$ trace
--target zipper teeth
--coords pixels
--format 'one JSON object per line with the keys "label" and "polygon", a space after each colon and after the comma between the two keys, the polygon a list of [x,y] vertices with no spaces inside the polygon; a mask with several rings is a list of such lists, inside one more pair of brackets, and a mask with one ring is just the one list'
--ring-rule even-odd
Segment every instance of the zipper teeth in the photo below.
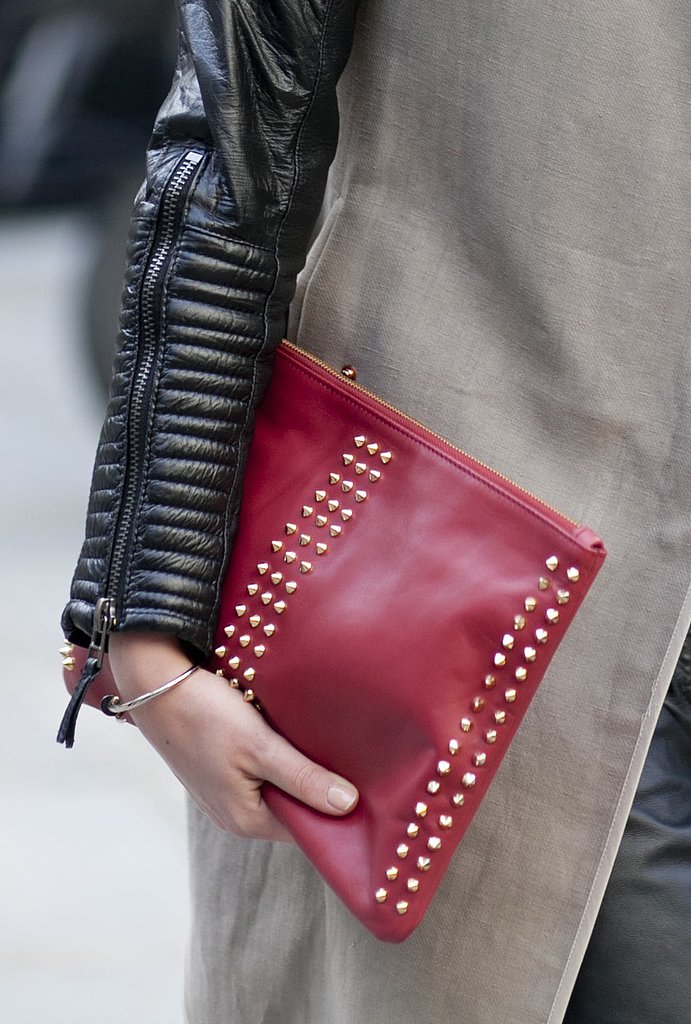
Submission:
{"label": "zipper teeth", "polygon": [[[156,245],[144,274],[140,299],[143,355],[133,384],[130,404],[127,449],[130,456],[134,453],[138,466],[141,459],[139,445],[142,427],[141,418],[144,400],[156,354],[156,291],[176,237],[178,203],[203,157],[201,153],[193,151],[185,155],[167,185],[163,202],[160,233]],[[108,576],[107,591],[117,591],[130,532],[130,521],[136,504],[138,475],[131,466],[126,475],[124,498],[117,526],[117,533]]]}
{"label": "zipper teeth", "polygon": [[559,517],[574,526],[579,527],[579,523],[566,515],[524,487],[516,483],[508,477],[451,442],[427,426],[376,395],[367,388],[340,373],[318,357],[300,348],[285,338],[282,344],[296,354],[305,358],[326,371],[346,388],[353,388],[378,405],[392,412],[399,418],[441,443],[453,452],[460,454],[463,458],[500,480],[510,485]]}

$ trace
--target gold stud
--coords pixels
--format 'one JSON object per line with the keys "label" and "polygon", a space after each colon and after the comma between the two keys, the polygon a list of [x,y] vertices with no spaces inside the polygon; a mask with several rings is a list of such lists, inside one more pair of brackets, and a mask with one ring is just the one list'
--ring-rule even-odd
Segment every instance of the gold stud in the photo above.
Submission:
{"label": "gold stud", "polygon": [[524,616],[518,613],[514,618],[514,627],[516,630],[520,630],[524,629],[526,624],[526,620]]}
{"label": "gold stud", "polygon": [[442,842],[440,838],[436,836],[430,836],[427,841],[427,847],[432,851],[436,852],[441,848]]}
{"label": "gold stud", "polygon": [[559,610],[552,608],[548,608],[545,614],[545,616],[548,622],[553,625],[559,621]]}
{"label": "gold stud", "polygon": [[319,489],[315,491],[315,499],[317,502],[321,502],[325,500],[327,496],[327,492],[323,489]]}
{"label": "gold stud", "polygon": [[437,772],[440,776],[444,776],[448,774],[451,770],[451,766],[449,762],[445,760],[440,760],[437,764]]}
{"label": "gold stud", "polygon": [[484,687],[487,689],[491,689],[495,686],[496,682],[496,677],[491,674],[487,674],[484,679]]}
{"label": "gold stud", "polygon": [[254,692],[251,688],[247,688],[243,694],[243,698],[245,702],[250,702],[254,700]]}
{"label": "gold stud", "polygon": [[452,737],[448,744],[448,748],[449,752],[453,757],[457,754],[460,748],[460,744],[458,740]]}
{"label": "gold stud", "polygon": [[328,545],[322,542],[316,543],[316,551],[317,555],[322,555],[328,551]]}
{"label": "gold stud", "polygon": [[381,472],[377,470],[370,470],[368,474],[368,479],[372,482],[377,482],[381,476]]}
{"label": "gold stud", "polygon": [[473,756],[473,762],[476,767],[481,767],[485,765],[487,755],[483,752],[476,752]]}
{"label": "gold stud", "polygon": [[369,454],[373,456],[377,453],[379,449],[379,445],[376,443],[370,443],[366,446]]}
{"label": "gold stud", "polygon": [[341,485],[343,492],[347,493],[353,490],[354,484],[353,482],[348,480],[344,480]]}
{"label": "gold stud", "polygon": [[293,535],[297,530],[297,524],[291,522],[287,523],[286,522],[285,531],[287,535]]}
{"label": "gold stud", "polygon": [[[234,689],[238,689],[240,685],[238,679],[234,677],[228,680],[229,687]],[[218,674],[222,674],[220,669]]]}
{"label": "gold stud", "polygon": [[225,657],[227,650],[225,646],[221,645],[215,649],[214,654],[219,658]]}
{"label": "gold stud", "polygon": [[387,451],[387,452],[380,453],[380,458],[383,464],[387,464],[391,460],[392,456],[391,452]]}
{"label": "gold stud", "polygon": [[506,712],[503,710],[497,710],[494,714],[494,719],[497,724],[501,725],[505,724],[506,720]]}
{"label": "gold stud", "polygon": [[375,898],[378,903],[382,903],[386,901],[388,896],[388,893],[386,889],[382,887],[377,889],[375,893]]}
{"label": "gold stud", "polygon": [[544,576],[539,578],[538,586],[541,591],[547,590],[550,586],[550,581]]}
{"label": "gold stud", "polygon": [[336,524],[332,524],[329,528],[329,534],[333,537],[339,536],[342,532],[342,527]]}
{"label": "gold stud", "polygon": [[285,601],[280,600],[274,603],[273,607],[277,614],[281,615],[285,611],[287,606]]}
{"label": "gold stud", "polygon": [[480,697],[475,697],[471,704],[471,709],[477,713],[483,710],[485,703],[484,699]]}
{"label": "gold stud", "polygon": [[494,663],[497,668],[505,666],[507,660],[505,655],[501,652],[497,652],[494,656]]}
{"label": "gold stud", "polygon": [[461,782],[462,786],[467,789],[471,788],[475,785],[476,781],[476,775],[471,772],[467,772],[462,775]]}
{"label": "gold stud", "polygon": [[534,662],[537,656],[537,652],[534,647],[530,646],[526,646],[523,651],[526,662]]}
{"label": "gold stud", "polygon": [[244,634],[239,639],[239,643],[241,647],[246,648],[250,644],[251,640],[250,635]]}
{"label": "gold stud", "polygon": [[358,435],[353,438],[356,447],[360,448],[364,445],[366,441],[366,437],[362,435]]}
{"label": "gold stud", "polygon": [[247,591],[250,596],[256,595],[259,589],[259,584],[254,583],[247,585]]}
{"label": "gold stud", "polygon": [[552,555],[546,559],[545,564],[549,571],[554,572],[558,567],[559,561],[556,555]]}
{"label": "gold stud", "polygon": [[418,818],[423,818],[427,815],[428,811],[428,807],[426,803],[422,802],[417,802],[415,808],[415,813]]}
{"label": "gold stud", "polygon": [[446,829],[450,829],[453,824],[453,818],[449,815],[440,815],[439,820],[439,824],[441,828]]}
{"label": "gold stud", "polygon": [[283,574],[280,572],[273,572],[270,577],[272,584],[279,585],[283,579]]}
{"label": "gold stud", "polygon": [[263,630],[264,633],[267,637],[271,637],[275,632],[276,626],[272,623],[264,625]]}
{"label": "gold stud", "polygon": [[308,546],[311,541],[311,535],[302,533],[299,538],[299,544],[302,546]]}
{"label": "gold stud", "polygon": [[271,544],[272,550],[275,554],[283,548],[283,542],[278,540],[272,540]]}
{"label": "gold stud", "polygon": [[409,878],[406,883],[407,890],[412,893],[416,893],[419,888],[419,879],[415,878]]}
{"label": "gold stud", "polygon": [[389,881],[394,881],[398,878],[399,871],[398,867],[394,866],[390,866],[386,871],[386,876]]}
{"label": "gold stud", "polygon": [[260,599],[263,604],[266,605],[270,604],[272,600],[272,596],[273,596],[271,592],[264,592],[260,595]]}
{"label": "gold stud", "polygon": [[312,563],[308,561],[301,561],[299,568],[301,573],[306,574],[312,571]]}
{"label": "gold stud", "polygon": [[485,739],[488,744],[495,744],[497,737],[497,732],[493,729],[488,729],[485,734]]}
{"label": "gold stud", "polygon": [[415,865],[420,872],[424,872],[428,871],[431,865],[431,861],[429,857],[424,856],[419,856]]}
{"label": "gold stud", "polygon": [[537,601],[533,596],[529,596],[525,598],[524,605],[525,610],[529,613],[534,611],[537,605]]}
{"label": "gold stud", "polygon": [[540,644],[546,644],[548,637],[548,632],[543,628],[538,628],[535,632],[535,637],[536,641]]}
{"label": "gold stud", "polygon": [[409,838],[416,838],[419,833],[419,826],[415,823],[410,823],[407,827],[406,831]]}
{"label": "gold stud", "polygon": [[254,647],[253,650],[256,657],[259,658],[263,657],[264,653],[265,653],[266,649],[265,645],[259,644]]}
{"label": "gold stud", "polygon": [[515,678],[520,682],[524,682],[527,677],[527,669],[523,666],[518,666],[515,671]]}
{"label": "gold stud", "polygon": [[228,625],[224,628],[224,632],[227,637],[230,638],[235,634],[236,628],[234,625]]}
{"label": "gold stud", "polygon": [[341,478],[339,474],[333,472],[329,474],[329,480],[330,484],[334,485],[340,482]]}
{"label": "gold stud", "polygon": [[438,780],[434,779],[428,782],[427,786],[427,790],[431,795],[435,795],[441,787],[441,785]]}
{"label": "gold stud", "polygon": [[502,644],[504,648],[510,650],[514,647],[515,639],[513,635],[509,633],[505,633],[502,639]]}
{"label": "gold stud", "polygon": [[396,904],[396,909],[399,915],[404,915],[408,912],[409,905],[408,901],[404,900],[399,900]]}
{"label": "gold stud", "polygon": [[508,703],[512,703],[516,700],[517,692],[514,688],[510,688],[505,691],[505,699]]}
{"label": "gold stud", "polygon": [[230,668],[234,670],[238,668],[240,664],[240,660],[239,656],[235,655],[229,659],[228,664]]}
{"label": "gold stud", "polygon": [[355,493],[355,498],[356,502],[362,502],[366,500],[367,496],[367,492],[363,490],[357,490]]}
{"label": "gold stud", "polygon": [[340,502],[336,499],[328,499],[327,506],[330,512],[336,511],[340,507]]}
{"label": "gold stud", "polygon": [[461,793],[457,793],[452,796],[451,800],[454,807],[459,807],[463,805],[464,801],[464,795]]}
{"label": "gold stud", "polygon": [[571,567],[567,569],[567,577],[570,583],[574,583],[579,581],[580,575],[579,570],[575,567]]}
{"label": "gold stud", "polygon": [[326,525],[328,521],[328,517],[320,514],[321,515],[316,516],[315,521],[316,525],[321,528]]}
{"label": "gold stud", "polygon": [[286,593],[291,594],[295,592],[298,586],[297,581],[287,581],[285,584]]}
{"label": "gold stud", "polygon": [[63,668],[67,671],[73,671],[75,667],[76,663],[76,659],[73,657],[68,655],[63,657],[62,664]]}
{"label": "gold stud", "polygon": [[559,589],[556,594],[557,598],[557,602],[561,605],[567,604],[570,598],[570,592],[565,589]]}
{"label": "gold stud", "polygon": [[309,518],[313,514],[314,510],[313,506],[303,505],[302,510],[302,518]]}
{"label": "gold stud", "polygon": [[254,668],[250,666],[243,672],[243,676],[246,680],[250,682],[254,680],[256,672]]}
{"label": "gold stud", "polygon": [[471,720],[467,717],[463,717],[460,721],[460,727],[463,732],[467,733],[471,731],[473,724]]}
{"label": "gold stud", "polygon": [[247,606],[244,604],[239,604],[235,606],[235,611],[239,618],[246,614],[247,610]]}
{"label": "gold stud", "polygon": [[343,454],[342,458],[343,458],[344,465],[348,466],[352,464],[354,460],[354,455],[350,454]]}
{"label": "gold stud", "polygon": [[295,562],[297,556],[295,552],[289,551],[285,553],[283,561],[288,564]]}
{"label": "gold stud", "polygon": [[347,509],[343,509],[341,512],[341,517],[345,522],[349,521],[352,517],[352,510]]}
{"label": "gold stud", "polygon": [[407,844],[402,843],[397,846],[396,853],[399,859],[404,859],[408,856],[409,848]]}
{"label": "gold stud", "polygon": [[355,462],[355,470],[356,474],[360,475],[364,473],[367,469],[367,464],[358,462]]}
{"label": "gold stud", "polygon": [[252,628],[256,628],[261,622],[261,616],[257,614],[254,614],[249,617],[249,622]]}
{"label": "gold stud", "polygon": [[66,640],[59,649],[59,654],[63,657],[68,657],[73,654],[74,645]]}

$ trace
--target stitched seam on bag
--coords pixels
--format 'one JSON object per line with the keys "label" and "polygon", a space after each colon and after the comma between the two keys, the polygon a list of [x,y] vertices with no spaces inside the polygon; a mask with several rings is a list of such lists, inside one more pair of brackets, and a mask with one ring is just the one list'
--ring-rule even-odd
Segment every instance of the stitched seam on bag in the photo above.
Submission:
{"label": "stitched seam on bag", "polygon": [[[339,395],[343,400],[360,409],[364,409],[382,423],[413,441],[458,470],[466,473],[496,493],[556,532],[576,546],[582,552],[593,555],[588,548],[580,545],[575,537],[568,530],[541,514],[526,503],[522,502],[518,496],[505,492],[499,485],[488,480],[470,466],[458,462],[445,453],[440,451],[404,425],[393,422],[375,408],[371,408],[360,401],[354,395],[339,391]],[[291,367],[319,385],[325,392],[330,393],[328,385],[316,373],[312,373],[308,368],[291,361]]]}

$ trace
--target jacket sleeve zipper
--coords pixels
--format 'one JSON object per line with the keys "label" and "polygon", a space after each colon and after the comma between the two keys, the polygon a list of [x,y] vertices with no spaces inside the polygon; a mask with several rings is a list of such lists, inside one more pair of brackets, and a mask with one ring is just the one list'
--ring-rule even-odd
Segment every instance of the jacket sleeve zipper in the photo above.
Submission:
{"label": "jacket sleeve zipper", "polygon": [[188,196],[202,167],[206,153],[199,150],[189,150],[179,160],[163,190],[156,230],[142,278],[139,303],[139,321],[140,343],[131,387],[127,428],[127,445],[123,489],[115,526],[105,586],[105,596],[97,600],[89,653],[82,674],[64,714],[57,738],[69,748],[73,745],[77,715],[89,687],[100,671],[107,648],[109,633],[117,623],[116,617],[124,595],[123,570],[133,543],[137,511],[145,471],[145,451],[141,441],[147,434],[152,398],[163,348],[163,302],[166,278],[170,269]]}

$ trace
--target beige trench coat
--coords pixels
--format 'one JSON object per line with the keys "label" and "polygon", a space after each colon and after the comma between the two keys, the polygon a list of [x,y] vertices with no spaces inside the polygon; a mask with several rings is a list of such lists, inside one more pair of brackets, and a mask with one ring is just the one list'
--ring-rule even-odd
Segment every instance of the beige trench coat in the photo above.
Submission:
{"label": "beige trench coat", "polygon": [[378,943],[353,920],[294,848],[224,837],[193,811],[191,833],[194,910],[188,1001],[191,1024],[556,1024],[561,1021],[619,842],[660,705],[691,616],[691,288],[691,76],[691,17],[686,0],[558,3],[541,0],[364,0],[351,59],[341,84],[341,135],[321,223],[293,305],[290,335],[334,365],[355,364],[361,382],[604,536],[610,556],[541,689],[421,928],[400,948]]}

